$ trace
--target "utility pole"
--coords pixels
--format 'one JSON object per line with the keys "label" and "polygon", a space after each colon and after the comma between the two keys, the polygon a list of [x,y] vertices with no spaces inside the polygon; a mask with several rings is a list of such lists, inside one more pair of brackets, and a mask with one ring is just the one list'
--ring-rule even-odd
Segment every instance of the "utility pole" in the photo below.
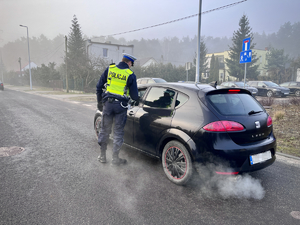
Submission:
{"label": "utility pole", "polygon": [[18,61],[20,65],[20,77],[22,77],[22,73],[21,64],[21,58],[20,56]]}
{"label": "utility pole", "polygon": [[[199,7],[198,24],[198,34],[197,49],[198,49],[197,54],[196,72],[195,83],[201,82],[200,65],[200,43],[201,35],[200,37],[201,29],[201,16],[202,0],[199,0]],[[200,80],[199,82],[199,78],[200,76]]]}
{"label": "utility pole", "polygon": [[67,64],[68,60],[67,55],[67,36],[65,36],[65,49],[66,57],[65,55],[66,59],[66,62],[65,60],[66,64],[66,92],[69,93],[68,80],[68,75]]}
{"label": "utility pole", "polygon": [[0,53],[1,59],[0,65],[1,69],[2,77],[2,81],[4,84],[3,72],[4,74],[3,70],[4,72],[4,66],[2,58],[2,52],[0,52],[1,54]]}
{"label": "utility pole", "polygon": [[30,79],[30,90],[32,90],[32,83],[31,68],[30,54],[29,41],[29,36],[28,27],[23,25],[19,25],[22,27],[25,27],[27,30],[27,36],[28,50],[29,63],[29,67]]}

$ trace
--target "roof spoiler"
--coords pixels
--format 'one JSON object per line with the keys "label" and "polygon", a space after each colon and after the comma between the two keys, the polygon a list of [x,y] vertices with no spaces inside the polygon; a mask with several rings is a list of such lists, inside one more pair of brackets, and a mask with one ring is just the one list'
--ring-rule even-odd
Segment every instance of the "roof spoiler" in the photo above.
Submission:
{"label": "roof spoiler", "polygon": [[209,85],[215,88],[217,87],[217,81],[212,81],[214,82],[210,82]]}

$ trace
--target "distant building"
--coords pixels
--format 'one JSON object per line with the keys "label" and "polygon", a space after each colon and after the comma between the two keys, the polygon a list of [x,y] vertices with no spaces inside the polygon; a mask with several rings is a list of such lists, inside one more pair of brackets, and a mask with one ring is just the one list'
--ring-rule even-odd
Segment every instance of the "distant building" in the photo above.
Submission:
{"label": "distant building", "polygon": [[[24,71],[29,70],[29,64],[28,64],[21,69],[22,73],[22,76],[24,76]],[[31,69],[39,67],[33,62],[30,62],[30,67]]]}
{"label": "distant building", "polygon": [[90,59],[95,58],[102,58],[106,60],[111,63],[118,63],[122,60],[123,54],[124,53],[131,54],[129,55],[134,55],[133,51],[134,47],[133,45],[126,45],[112,44],[109,42],[101,43],[103,42],[94,42],[89,39],[86,41],[86,45],[87,55]]}
{"label": "distant building", "polygon": [[[229,58],[229,51],[223,51],[225,52],[211,53],[210,53],[206,55],[208,64],[208,68],[210,68],[210,63],[213,53],[216,59],[217,58],[218,58],[219,64],[219,79],[221,82],[228,81],[233,81],[237,80],[237,78],[229,75],[228,70],[229,69],[224,60]],[[259,59],[257,62],[258,66],[259,65],[258,69],[259,75],[263,75],[266,73],[266,69],[265,68],[267,64],[266,55],[268,51],[267,49],[263,50],[256,49],[252,49],[253,53],[255,53],[257,58]],[[201,76],[205,79],[206,79],[209,77],[205,74]]]}
{"label": "distant building", "polygon": [[152,65],[158,64],[158,62],[152,57],[147,57],[149,58],[138,59],[135,61],[135,65],[141,66],[142,67],[146,67]]}
{"label": "distant building", "polygon": [[[37,68],[38,67],[34,62],[30,62],[30,68],[32,69],[33,68]],[[29,69],[29,64],[28,64],[22,68],[22,71],[24,71],[28,69]]]}

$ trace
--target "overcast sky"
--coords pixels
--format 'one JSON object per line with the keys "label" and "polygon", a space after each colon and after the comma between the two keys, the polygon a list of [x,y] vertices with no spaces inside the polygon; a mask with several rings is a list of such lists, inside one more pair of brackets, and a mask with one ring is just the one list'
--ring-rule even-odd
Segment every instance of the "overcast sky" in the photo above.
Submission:
{"label": "overcast sky", "polygon": [[[39,37],[42,33],[51,40],[59,34],[68,35],[70,31],[72,16],[76,15],[82,30],[83,34],[89,37],[96,36],[103,36],[126,32],[159,24],[189,16],[196,15],[199,11],[199,0],[97,0],[0,0],[0,47],[10,41],[14,41],[21,37],[26,37],[26,29],[19,26],[20,24],[28,26],[30,37]],[[270,33],[277,32],[281,25],[289,21],[292,23],[300,22],[300,0],[249,0],[228,8],[207,12],[214,9],[244,0],[202,0],[202,4],[201,35],[217,37],[231,37],[234,31],[239,28],[238,22],[244,13],[248,16],[253,32],[263,33],[261,32]],[[165,25],[130,33],[113,36],[116,38],[123,37],[127,40],[138,39],[143,38],[148,39],[170,37],[176,36],[180,38],[188,36],[193,37],[198,33],[198,16]]]}

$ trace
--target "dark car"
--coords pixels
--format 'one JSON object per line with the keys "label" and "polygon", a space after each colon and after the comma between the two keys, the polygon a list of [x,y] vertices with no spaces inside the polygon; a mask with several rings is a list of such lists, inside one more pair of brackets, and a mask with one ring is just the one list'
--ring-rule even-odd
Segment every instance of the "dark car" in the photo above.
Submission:
{"label": "dark car", "polygon": [[286,82],[279,85],[282,87],[289,88],[290,90],[290,94],[295,94],[298,98],[300,95],[300,82]]}
{"label": "dark car", "polygon": [[138,86],[139,84],[143,84],[158,83],[163,83],[168,82],[161,78],[157,78],[143,77],[145,78],[141,78],[137,79],[137,82]]}
{"label": "dark car", "polygon": [[288,96],[290,92],[289,88],[281,87],[277,84],[271,81],[248,81],[247,84],[258,89],[258,94],[256,95],[271,97],[281,97]]}
{"label": "dark car", "polygon": [[[179,185],[185,184],[190,178],[193,172],[192,165],[199,163],[207,168],[214,164],[213,174],[232,175],[263,169],[275,162],[276,142],[273,132],[272,119],[261,105],[251,94],[247,89],[229,88],[218,89],[206,84],[174,83],[162,83],[160,84],[142,85],[138,87],[140,99],[139,104],[132,107],[127,113],[128,117],[124,131],[124,144],[147,154],[161,159],[163,168],[166,175],[171,181]],[[97,110],[94,119],[94,126],[97,136],[99,131],[101,122],[101,112]]]}
{"label": "dark car", "polygon": [[229,87],[244,88],[248,90],[253,94],[251,95],[256,95],[258,91],[257,88],[249,86],[246,82],[245,87],[244,86],[244,82],[232,82],[234,81],[230,82],[230,81],[228,82],[224,82],[220,84],[220,86],[225,87]]}
{"label": "dark car", "polygon": [[4,90],[4,85],[0,80],[0,88],[3,92]]}

